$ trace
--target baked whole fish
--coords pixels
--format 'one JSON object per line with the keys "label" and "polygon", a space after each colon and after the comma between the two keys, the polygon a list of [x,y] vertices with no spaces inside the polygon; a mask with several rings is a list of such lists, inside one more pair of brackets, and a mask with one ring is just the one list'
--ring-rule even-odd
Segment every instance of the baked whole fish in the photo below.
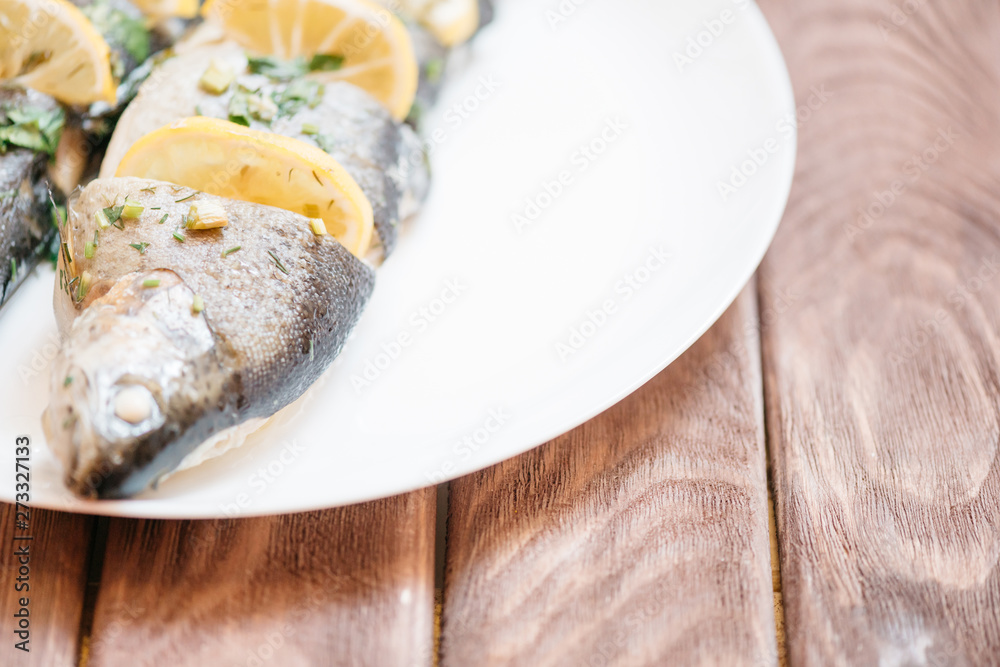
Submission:
{"label": "baked whole fish", "polygon": [[[64,344],[53,364],[50,405],[42,419],[48,442],[64,465],[67,485],[78,494],[106,498],[128,497],[142,491],[173,470],[213,434],[253,419],[269,416],[300,396],[333,361],[359,318],[373,288],[374,272],[328,235],[316,236],[307,218],[285,210],[207,195],[171,184],[132,178],[111,178],[93,181],[71,203],[61,234],[64,244],[59,261],[55,307]],[[221,206],[229,223],[223,229],[185,230],[183,243],[174,236],[191,206]],[[138,219],[117,218],[126,197],[142,206]],[[115,224],[103,228],[102,218]]]}
{"label": "baked whole fish", "polygon": [[[251,62],[243,48],[229,42],[203,44],[164,61],[140,88],[137,97],[122,115],[109,144],[100,173],[102,177],[112,177],[126,152],[141,137],[179,119],[198,115],[230,119],[250,127],[291,137],[321,148],[341,164],[356,181],[372,205],[376,230],[385,257],[395,248],[399,224],[417,211],[429,188],[429,171],[420,140],[408,126],[395,122],[379,102],[358,87],[344,82],[322,82],[322,73],[309,74],[291,69],[285,64],[264,57]],[[235,77],[220,94],[212,94],[201,82],[210,67],[228,70]]]}

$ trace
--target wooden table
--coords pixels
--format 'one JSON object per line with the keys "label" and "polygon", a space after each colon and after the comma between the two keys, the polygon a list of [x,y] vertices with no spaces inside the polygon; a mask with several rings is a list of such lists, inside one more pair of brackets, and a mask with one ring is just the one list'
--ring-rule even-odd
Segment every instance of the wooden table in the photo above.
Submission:
{"label": "wooden table", "polygon": [[[2,665],[448,665],[950,665],[1000,665],[1000,187],[1000,4],[985,0],[762,0],[786,56],[800,103],[800,149],[795,183],[782,228],[757,277],[715,327],[683,357],[634,395],[598,418],[537,450],[451,484],[369,504],[303,515],[227,521],[133,521],[36,512],[31,656],[15,652],[6,629],[0,647]],[[7,629],[16,603],[12,586],[4,584],[0,604]],[[3,544],[11,544],[12,509],[2,508]],[[7,578],[14,569],[10,548],[2,551],[0,567]],[[778,521],[769,522],[769,488]],[[448,522],[435,521],[444,503]]]}

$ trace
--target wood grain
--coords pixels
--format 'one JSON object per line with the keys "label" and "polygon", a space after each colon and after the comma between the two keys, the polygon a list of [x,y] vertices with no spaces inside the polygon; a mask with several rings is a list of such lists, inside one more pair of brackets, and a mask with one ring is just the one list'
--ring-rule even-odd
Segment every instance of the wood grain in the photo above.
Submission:
{"label": "wood grain", "polygon": [[786,627],[791,665],[1000,665],[1000,279],[1000,50],[1000,4],[983,0],[876,2],[869,0],[763,0],[762,5],[783,47],[803,112],[796,179],[785,219],[760,273],[762,308],[770,307],[775,293],[793,288],[801,296],[763,334],[768,433],[773,462]]}
{"label": "wood grain", "polygon": [[[31,541],[14,541],[14,505],[0,504],[0,573],[0,615],[4,619],[2,638],[0,642],[0,665],[36,665],[42,667],[67,667],[76,665],[80,624],[87,583],[87,566],[93,520],[89,517],[34,509],[30,511],[28,530],[15,533],[34,537]],[[29,596],[30,634],[27,654],[15,648],[14,616],[20,610],[19,599],[25,595]],[[27,543],[29,550],[28,592],[16,592],[15,585],[20,565],[14,552]]]}
{"label": "wood grain", "polygon": [[150,521],[114,520],[110,527],[101,586],[90,644],[90,667],[182,665],[243,666],[424,666],[432,663],[435,490],[429,489],[402,496],[341,509],[276,517],[220,521]]}
{"label": "wood grain", "polygon": [[444,666],[489,665],[633,665],[688,664],[775,665],[776,653],[770,557],[760,369],[754,294],[748,290],[703,340],[640,391],[596,419],[530,453],[452,483],[444,603],[442,662]]}

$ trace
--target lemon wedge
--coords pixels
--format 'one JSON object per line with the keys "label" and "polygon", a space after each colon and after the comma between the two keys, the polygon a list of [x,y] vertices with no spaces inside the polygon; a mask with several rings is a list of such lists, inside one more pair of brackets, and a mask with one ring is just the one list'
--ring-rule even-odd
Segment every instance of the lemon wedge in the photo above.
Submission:
{"label": "lemon wedge", "polygon": [[49,95],[67,104],[88,104],[99,100],[114,104],[116,99],[116,87],[112,73],[109,45],[81,11],[65,0],[1,0],[0,10],[0,81],[9,80]]}
{"label": "lemon wedge", "polygon": [[202,7],[202,15],[208,20],[220,24],[227,36],[250,50],[287,59],[303,56],[328,55],[342,59],[338,69],[311,75],[327,81],[347,81],[363,89],[383,103],[397,120],[405,118],[411,108],[418,86],[418,67],[410,37],[403,23],[389,11],[366,0],[210,0]]}
{"label": "lemon wedge", "polygon": [[355,181],[341,165],[322,150],[301,141],[264,131],[255,130],[218,118],[194,117],[172,123],[144,136],[132,146],[117,168],[116,176],[131,176],[164,181],[197,189],[213,195],[273,206],[323,220],[326,230],[358,258],[363,257],[369,249],[374,229],[372,207]]}

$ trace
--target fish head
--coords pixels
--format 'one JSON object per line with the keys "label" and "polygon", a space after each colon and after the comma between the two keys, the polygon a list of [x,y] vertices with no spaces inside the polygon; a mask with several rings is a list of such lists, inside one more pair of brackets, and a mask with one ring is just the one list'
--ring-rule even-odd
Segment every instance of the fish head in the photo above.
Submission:
{"label": "fish head", "polygon": [[48,441],[64,467],[68,487],[81,496],[109,498],[131,496],[147,487],[176,466],[186,453],[185,445],[205,436],[213,426],[206,423],[206,416],[232,414],[226,398],[232,389],[216,353],[217,342],[204,314],[193,310],[194,294],[173,271],[160,270],[124,276],[105,295],[95,301],[74,322],[53,367],[49,405],[42,419]]}

